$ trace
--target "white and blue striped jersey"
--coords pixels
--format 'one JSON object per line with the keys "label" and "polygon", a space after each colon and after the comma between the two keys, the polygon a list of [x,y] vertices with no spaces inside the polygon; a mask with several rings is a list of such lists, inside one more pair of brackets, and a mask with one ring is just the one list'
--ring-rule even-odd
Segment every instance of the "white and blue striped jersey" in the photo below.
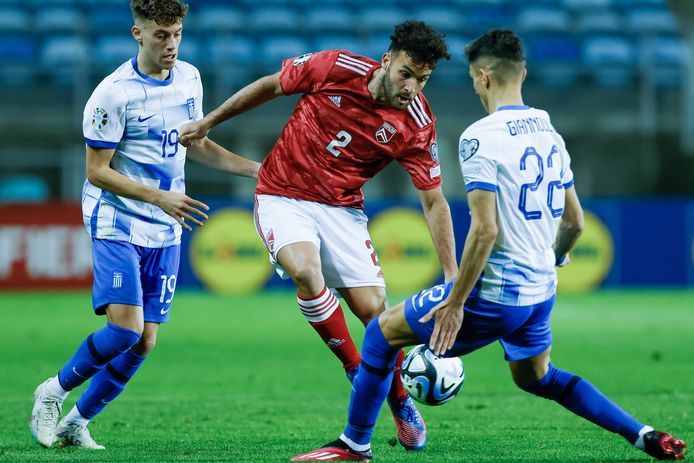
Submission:
{"label": "white and blue striped jersey", "polygon": [[[178,143],[178,134],[182,125],[203,117],[202,108],[203,91],[199,71],[188,63],[179,60],[165,81],[160,81],[141,73],[138,69],[136,57],[123,64],[97,86],[84,108],[83,132],[87,145],[97,149],[112,148],[116,151],[109,166],[134,181],[156,188],[184,193],[185,189],[184,180],[185,147]],[[180,243],[182,227],[160,208],[149,203],[119,196],[94,186],[88,180],[84,182],[82,198],[83,220],[88,232],[93,238],[126,241],[143,247],[158,248]]]}
{"label": "white and blue striped jersey", "polygon": [[564,189],[573,185],[573,174],[570,167],[570,158],[562,138],[554,129],[547,112],[526,106],[506,106],[473,124],[464,131],[459,140],[459,159],[467,191],[479,189],[495,192],[499,233],[478,285],[480,299],[511,306],[524,306],[543,302],[555,294],[557,282],[553,247],[565,200]]}

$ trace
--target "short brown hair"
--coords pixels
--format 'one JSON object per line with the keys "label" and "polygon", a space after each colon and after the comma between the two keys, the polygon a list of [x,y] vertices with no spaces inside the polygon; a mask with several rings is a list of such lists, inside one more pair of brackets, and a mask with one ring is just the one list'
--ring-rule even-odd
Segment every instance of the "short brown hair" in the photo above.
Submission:
{"label": "short brown hair", "polygon": [[419,64],[427,65],[432,69],[434,69],[438,61],[443,58],[449,60],[450,56],[443,34],[439,34],[429,25],[421,21],[410,20],[395,26],[394,33],[390,36],[391,42],[389,49],[390,52],[395,52],[404,51],[409,54],[412,59]]}
{"label": "short brown hair", "polygon": [[188,5],[178,0],[131,0],[130,4],[134,22],[139,19],[150,20],[154,20],[157,24],[166,26],[182,22],[188,11]]}

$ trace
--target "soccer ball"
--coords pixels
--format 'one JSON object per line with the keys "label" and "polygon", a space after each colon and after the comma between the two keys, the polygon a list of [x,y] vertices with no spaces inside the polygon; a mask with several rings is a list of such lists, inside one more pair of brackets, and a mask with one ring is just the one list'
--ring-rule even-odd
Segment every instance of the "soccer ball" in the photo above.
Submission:
{"label": "soccer ball", "polygon": [[412,398],[422,403],[435,406],[444,404],[454,398],[462,387],[465,375],[462,361],[457,357],[445,358],[436,356],[424,345],[420,345],[413,348],[408,354],[403,362],[400,374],[404,387]]}

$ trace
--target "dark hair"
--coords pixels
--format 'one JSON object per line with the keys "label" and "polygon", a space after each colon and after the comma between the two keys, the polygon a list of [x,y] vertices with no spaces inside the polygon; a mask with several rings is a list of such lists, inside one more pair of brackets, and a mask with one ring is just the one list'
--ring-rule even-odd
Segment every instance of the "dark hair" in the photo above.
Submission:
{"label": "dark hair", "polygon": [[423,22],[414,20],[410,20],[396,25],[393,33],[390,37],[391,41],[389,52],[405,51],[417,64],[427,65],[433,69],[442,57],[450,61],[450,56],[447,45],[444,39],[445,36],[436,32],[431,26]]}
{"label": "dark hair", "polygon": [[493,29],[483,35],[466,46],[464,52],[470,64],[484,57],[494,58],[511,61],[515,63],[520,63],[525,61],[525,53],[523,45],[519,37],[513,31],[509,30]]}
{"label": "dark hair", "polygon": [[133,17],[136,22],[138,19],[153,20],[160,25],[170,25],[180,23],[186,15],[188,11],[188,5],[178,0],[131,0],[130,4]]}

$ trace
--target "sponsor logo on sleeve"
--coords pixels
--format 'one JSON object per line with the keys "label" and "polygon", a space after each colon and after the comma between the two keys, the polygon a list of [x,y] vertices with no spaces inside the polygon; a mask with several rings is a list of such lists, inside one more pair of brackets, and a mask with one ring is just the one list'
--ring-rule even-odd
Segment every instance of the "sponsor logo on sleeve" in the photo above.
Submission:
{"label": "sponsor logo on sleeve", "polygon": [[328,97],[336,107],[340,108],[341,106],[341,96],[328,96]]}
{"label": "sponsor logo on sleeve", "polygon": [[433,142],[430,147],[430,151],[431,155],[433,161],[438,163],[439,161],[439,156],[438,147],[436,142]]}
{"label": "sponsor logo on sleeve", "polygon": [[307,53],[298,57],[293,60],[293,66],[298,66],[302,65],[312,58],[313,53]]}
{"label": "sponsor logo on sleeve", "polygon": [[476,139],[464,139],[460,141],[459,150],[459,154],[463,159],[463,161],[466,161],[472,157],[477,151],[479,147],[479,141]]}
{"label": "sponsor logo on sleeve", "polygon": [[195,99],[193,98],[188,98],[186,104],[187,104],[188,116],[189,120],[193,120],[195,113]]}
{"label": "sponsor logo on sleeve", "polygon": [[96,107],[93,112],[91,124],[93,128],[97,130],[101,130],[107,125],[108,121],[108,115],[106,111],[102,108]]}

